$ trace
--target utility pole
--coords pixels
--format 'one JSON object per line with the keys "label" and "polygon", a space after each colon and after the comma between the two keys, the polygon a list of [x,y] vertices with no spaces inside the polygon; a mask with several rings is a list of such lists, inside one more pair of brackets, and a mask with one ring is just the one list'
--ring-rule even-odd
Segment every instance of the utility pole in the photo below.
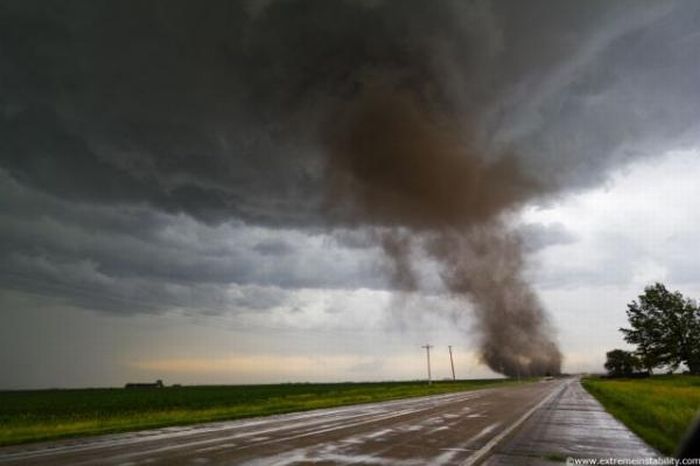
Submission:
{"label": "utility pole", "polygon": [[452,350],[452,346],[450,344],[448,347],[449,351],[451,368],[452,371],[453,381],[456,381],[455,371],[454,366]]}
{"label": "utility pole", "polygon": [[426,349],[427,359],[428,380],[428,384],[431,385],[432,383],[431,373],[430,356],[430,349],[434,346],[427,344],[421,347]]}

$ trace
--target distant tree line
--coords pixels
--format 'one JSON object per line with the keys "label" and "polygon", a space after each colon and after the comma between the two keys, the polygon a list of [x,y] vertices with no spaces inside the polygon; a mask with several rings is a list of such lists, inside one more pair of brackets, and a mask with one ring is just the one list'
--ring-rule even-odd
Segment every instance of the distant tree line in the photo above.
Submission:
{"label": "distant tree line", "polygon": [[695,301],[685,297],[678,291],[670,292],[661,282],[645,288],[644,293],[638,297],[638,301],[631,301],[626,312],[631,328],[620,328],[626,342],[637,346],[633,352],[617,349],[608,352],[605,367],[610,376],[629,376],[641,371],[649,375],[656,369],[662,368],[669,372],[675,371],[683,364],[691,374],[700,374],[700,309]]}

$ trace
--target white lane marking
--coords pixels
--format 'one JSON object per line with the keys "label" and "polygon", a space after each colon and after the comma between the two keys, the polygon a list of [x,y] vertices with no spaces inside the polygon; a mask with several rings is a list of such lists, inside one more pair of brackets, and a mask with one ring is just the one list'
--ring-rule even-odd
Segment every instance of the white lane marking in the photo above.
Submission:
{"label": "white lane marking", "polygon": [[464,450],[460,448],[454,448],[450,449],[440,449],[445,452],[441,454],[431,460],[428,464],[430,466],[440,466],[452,463],[453,458],[459,453],[463,451],[470,451],[468,450]]}
{"label": "white lane marking", "polygon": [[229,442],[219,445],[218,445],[202,448],[195,450],[195,452],[202,453],[211,452],[225,449],[232,448],[238,446],[236,445],[238,444]]}
{"label": "white lane marking", "polygon": [[424,429],[424,426],[420,425],[421,424],[417,424],[415,425],[411,425],[407,426],[399,427],[400,430],[406,432],[414,432],[419,431]]}
{"label": "white lane marking", "polygon": [[365,435],[364,436],[365,439],[371,439],[380,438],[394,431],[394,430],[390,428],[388,429],[384,429]]}
{"label": "white lane marking", "polygon": [[424,421],[424,423],[430,425],[439,424],[443,424],[445,421],[442,416],[436,416],[438,417],[433,417],[428,419]]}
{"label": "white lane marking", "polygon": [[492,424],[484,428],[478,433],[474,436],[470,438],[469,443],[473,443],[487,435],[493,431],[499,426],[501,425],[501,421],[496,423]]}
{"label": "white lane marking", "polygon": [[476,464],[482,460],[486,455],[490,453],[493,448],[523,423],[535,412],[563,391],[571,382],[563,383],[555,390],[529,410],[522,416],[507,428],[489,441],[489,442],[465,460],[462,464],[462,466],[470,466]]}
{"label": "white lane marking", "polygon": [[428,435],[441,431],[448,430],[451,428],[447,426],[440,426],[429,431],[428,434]]}

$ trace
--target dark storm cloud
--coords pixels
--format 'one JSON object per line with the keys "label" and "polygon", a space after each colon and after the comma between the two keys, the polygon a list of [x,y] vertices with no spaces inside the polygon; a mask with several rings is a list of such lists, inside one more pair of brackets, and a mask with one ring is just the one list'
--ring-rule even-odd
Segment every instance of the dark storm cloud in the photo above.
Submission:
{"label": "dark storm cloud", "polygon": [[[199,223],[188,217],[162,213],[146,207],[108,207],[62,200],[19,184],[0,170],[0,278],[5,287],[64,297],[71,302],[90,309],[101,309],[113,312],[154,312],[176,308],[200,309],[210,312],[227,312],[242,309],[264,309],[272,301],[263,298],[266,294],[303,287],[339,288],[358,287],[376,288],[386,286],[371,255],[345,254],[340,248],[332,258],[322,252],[330,236],[308,236],[299,232],[254,228],[234,222],[213,226]],[[300,261],[307,267],[298,268]]]}
{"label": "dark storm cloud", "polygon": [[323,167],[316,141],[318,127],[332,107],[356,96],[379,72],[390,85],[411,89],[428,79],[432,87],[420,90],[424,99],[466,121],[483,143],[518,148],[514,155],[527,158],[526,169],[541,183],[560,186],[600,181],[604,167],[654,144],[660,145],[690,129],[696,120],[697,68],[691,65],[698,39],[692,35],[698,8],[695,3],[555,2],[332,2],[314,0],[273,2],[255,8],[243,2],[208,2],[200,6],[187,2],[3,2],[1,13],[2,163],[18,179],[64,197],[105,203],[146,201],[169,211],[183,211],[209,222],[236,217],[259,223],[305,225],[318,222]]}
{"label": "dark storm cloud", "polygon": [[[240,3],[224,2],[212,3],[192,11],[192,4],[121,3],[79,2],[71,5],[11,2],[2,6],[3,72],[5,119],[2,126],[3,164],[18,179],[67,198],[106,203],[149,202],[168,211],[183,211],[209,221],[236,216],[254,220],[272,210],[277,220],[285,220],[286,196],[294,208],[290,223],[309,209],[297,199],[310,200],[306,180],[315,167],[299,164],[304,153],[295,154],[294,142],[283,136],[286,131],[270,112],[261,93],[245,91],[267,72],[265,63],[255,64],[255,55],[242,50],[247,32],[247,14]],[[245,76],[250,68],[261,76]]]}
{"label": "dark storm cloud", "polygon": [[[540,68],[532,67],[518,85],[510,87],[490,112],[493,142],[517,147],[520,155],[529,161],[525,169],[565,190],[602,181],[611,168],[635,158],[657,155],[669,149],[697,145],[698,109],[695,104],[700,97],[700,90],[694,83],[700,76],[700,69],[692,64],[700,45],[700,38],[692,31],[700,13],[698,5],[692,2],[616,2],[599,18],[595,34],[585,34],[586,41],[577,42],[578,33],[595,15],[595,10],[581,4],[581,22],[570,23],[571,17],[548,30],[559,36],[549,36],[557,45],[544,47],[536,56],[546,55],[557,49],[562,53],[573,51],[569,57],[560,57]],[[534,34],[524,37],[510,49],[510,53],[518,54],[533,41],[544,41],[546,36]],[[568,9],[570,4],[559,1],[555,9]],[[564,32],[570,26],[573,33]]]}
{"label": "dark storm cloud", "polygon": [[334,242],[342,247],[353,249],[366,249],[375,246],[375,242],[372,238],[372,236],[368,231],[362,230],[338,229],[333,231]]}
{"label": "dark storm cloud", "polygon": [[257,243],[253,248],[254,250],[263,255],[276,256],[281,256],[289,254],[293,251],[293,247],[285,241],[277,240],[267,240]]}
{"label": "dark storm cloud", "polygon": [[[482,336],[482,356],[494,369],[512,373],[524,364],[538,372],[558,368],[558,355],[545,313],[522,277],[523,244],[503,216],[523,206],[605,180],[608,169],[633,158],[696,142],[700,70],[695,66],[699,39],[695,30],[700,8],[695,2],[466,2],[281,0],[269,2],[159,2],[149,1],[5,2],[0,5],[0,164],[13,182],[45,192],[72,211],[72,205],[129,212],[154,212],[141,219],[108,214],[83,222],[79,214],[32,215],[7,205],[6,251],[8,273],[42,274],[64,286],[62,280],[86,282],[97,288],[138,276],[156,280],[154,288],[265,282],[265,273],[278,274],[277,284],[291,287],[327,281],[307,277],[324,268],[300,267],[286,247],[263,240],[248,246],[258,257],[196,236],[183,244],[164,234],[206,227],[215,230],[231,220],[281,229],[375,228],[397,289],[418,289],[414,260],[416,244],[442,265],[441,278],[453,294],[474,300]],[[126,228],[111,246],[95,240],[84,228],[92,222],[100,233]],[[157,301],[147,286],[137,288],[143,302]],[[185,219],[170,230],[172,218]]]}

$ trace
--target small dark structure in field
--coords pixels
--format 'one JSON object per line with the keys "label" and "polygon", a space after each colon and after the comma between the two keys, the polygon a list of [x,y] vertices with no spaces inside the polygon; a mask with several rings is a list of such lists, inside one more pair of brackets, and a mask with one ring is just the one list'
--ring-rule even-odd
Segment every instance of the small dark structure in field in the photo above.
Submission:
{"label": "small dark structure in field", "polygon": [[163,388],[164,386],[163,382],[159,379],[154,383],[127,383],[125,386],[126,389],[133,388]]}

